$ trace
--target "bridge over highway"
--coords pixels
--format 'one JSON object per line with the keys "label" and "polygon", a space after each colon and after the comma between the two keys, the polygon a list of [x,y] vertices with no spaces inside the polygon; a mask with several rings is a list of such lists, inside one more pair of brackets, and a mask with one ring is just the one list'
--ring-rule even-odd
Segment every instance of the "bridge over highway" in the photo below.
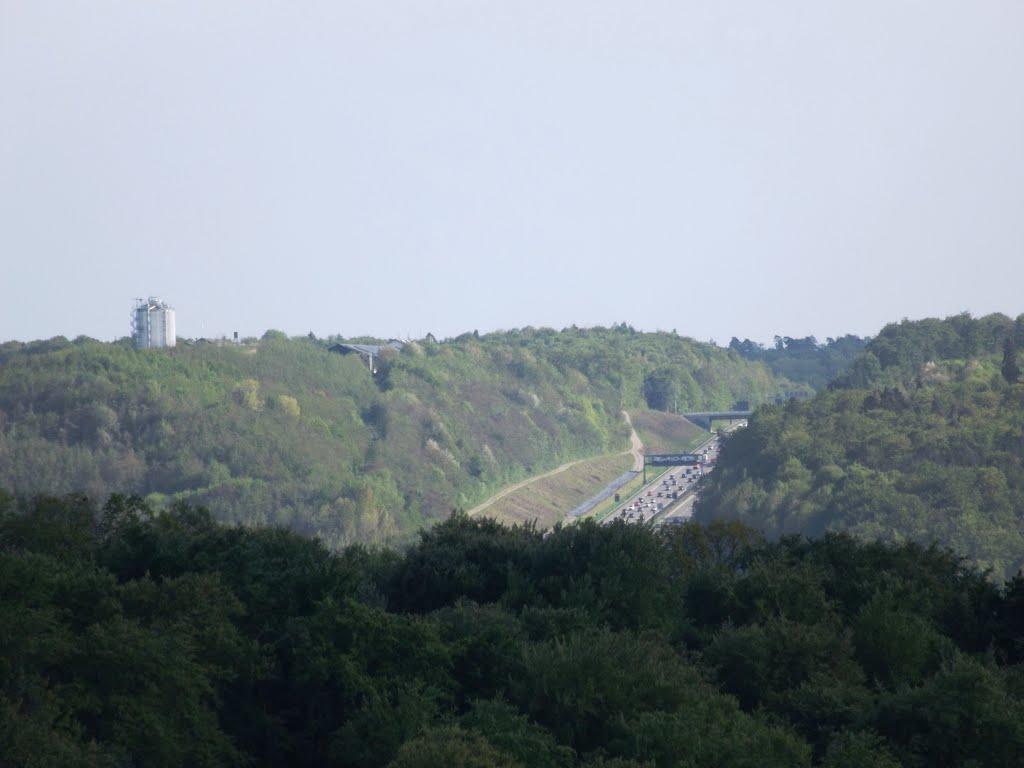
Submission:
{"label": "bridge over highway", "polygon": [[752,410],[732,410],[728,411],[699,412],[679,414],[703,428],[710,430],[712,421],[719,420],[735,421],[740,420],[747,419],[752,415]]}

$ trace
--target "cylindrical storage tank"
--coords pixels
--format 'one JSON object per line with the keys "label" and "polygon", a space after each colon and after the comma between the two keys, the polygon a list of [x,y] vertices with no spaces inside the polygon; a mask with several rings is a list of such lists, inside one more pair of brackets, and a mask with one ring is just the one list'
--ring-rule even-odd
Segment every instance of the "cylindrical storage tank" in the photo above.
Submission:
{"label": "cylindrical storage tank", "polygon": [[149,314],[147,305],[141,303],[135,310],[134,342],[137,349],[149,348],[150,331]]}
{"label": "cylindrical storage tank", "polygon": [[176,345],[176,327],[174,310],[167,304],[156,297],[150,297],[148,301],[139,303],[136,307],[134,313],[133,334],[134,344],[137,349],[172,347]]}
{"label": "cylindrical storage tank", "polygon": [[157,348],[165,346],[164,327],[164,314],[159,304],[155,305],[151,304],[151,308],[149,313],[150,331],[150,347]]}
{"label": "cylindrical storage tank", "polygon": [[173,309],[165,305],[161,311],[163,318],[163,346],[170,347],[174,347],[176,343],[176,336],[175,313]]}

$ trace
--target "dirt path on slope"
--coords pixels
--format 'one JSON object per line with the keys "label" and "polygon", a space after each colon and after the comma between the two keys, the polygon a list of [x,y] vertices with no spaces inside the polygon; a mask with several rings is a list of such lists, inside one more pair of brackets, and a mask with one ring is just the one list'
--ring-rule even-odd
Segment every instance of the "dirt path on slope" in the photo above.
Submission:
{"label": "dirt path on slope", "polygon": [[630,433],[631,447],[629,451],[633,458],[633,464],[632,471],[639,472],[643,470],[644,459],[643,450],[643,445],[632,424],[629,414],[623,409],[622,414],[630,428]]}
{"label": "dirt path on slope", "polygon": [[[505,488],[483,503],[469,510],[467,514],[471,516],[480,512],[502,498],[532,483],[560,473],[589,459],[581,459],[566,463],[546,473],[532,477]],[[638,436],[626,411],[621,412],[630,428],[631,449],[623,453],[629,453],[633,458],[633,471],[643,471],[643,455],[642,451],[643,445]]]}

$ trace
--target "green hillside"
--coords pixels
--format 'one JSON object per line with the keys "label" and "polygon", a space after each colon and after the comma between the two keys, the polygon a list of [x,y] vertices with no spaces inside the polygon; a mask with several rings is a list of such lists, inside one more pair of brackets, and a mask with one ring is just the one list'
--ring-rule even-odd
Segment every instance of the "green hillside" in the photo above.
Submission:
{"label": "green hillside", "polygon": [[696,514],[700,520],[725,518],[743,521],[773,535],[799,533],[816,536],[828,531],[848,531],[869,540],[935,542],[948,546],[1001,577],[1015,574],[1024,564],[1024,385],[1006,375],[1006,362],[1024,338],[1024,316],[1014,321],[1002,314],[975,319],[962,315],[942,320],[906,321],[883,329],[851,371],[810,401],[760,408],[745,429],[727,441],[716,472],[706,482]]}
{"label": "green hillside", "polygon": [[187,343],[168,350],[134,351],[126,341],[109,344],[83,338],[0,345],[0,486],[18,494],[83,492],[100,501],[115,492],[141,495],[157,506],[181,500],[208,506],[220,520],[249,525],[280,524],[339,546],[355,541],[402,541],[421,525],[485,499],[502,487],[570,460],[621,451],[629,447],[621,409],[643,407],[694,409],[729,407],[738,399],[760,402],[791,386],[760,364],[707,344],[664,333],[644,334],[620,325],[614,329],[528,329],[484,335],[471,334],[441,343],[414,343],[378,356],[374,375],[358,357],[329,351],[337,339],[288,338],[274,331],[242,344]]}

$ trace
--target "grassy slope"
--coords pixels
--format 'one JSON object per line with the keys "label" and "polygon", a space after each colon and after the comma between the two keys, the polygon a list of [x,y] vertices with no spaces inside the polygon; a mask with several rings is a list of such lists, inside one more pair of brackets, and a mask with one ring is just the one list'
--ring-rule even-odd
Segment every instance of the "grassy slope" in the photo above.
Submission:
{"label": "grassy slope", "polygon": [[616,454],[578,462],[561,472],[537,479],[502,497],[482,510],[481,514],[494,518],[507,525],[535,522],[540,529],[550,528],[556,523],[564,521],[566,514],[597,493],[630,468],[631,458],[628,454]]}
{"label": "grassy slope", "polygon": [[[613,480],[630,469],[631,459],[628,454],[614,454],[580,462],[562,472],[535,480],[502,497],[479,512],[507,524],[535,521],[540,528],[548,528],[564,519],[566,514],[607,486]],[[636,410],[630,412],[630,417],[648,452],[657,453],[689,450],[704,440],[708,433],[687,420],[672,414],[656,411]]]}
{"label": "grassy slope", "polygon": [[644,444],[646,453],[664,453],[684,451],[694,448],[707,438],[708,432],[684,418],[664,412],[644,410],[629,411],[634,428]]}

